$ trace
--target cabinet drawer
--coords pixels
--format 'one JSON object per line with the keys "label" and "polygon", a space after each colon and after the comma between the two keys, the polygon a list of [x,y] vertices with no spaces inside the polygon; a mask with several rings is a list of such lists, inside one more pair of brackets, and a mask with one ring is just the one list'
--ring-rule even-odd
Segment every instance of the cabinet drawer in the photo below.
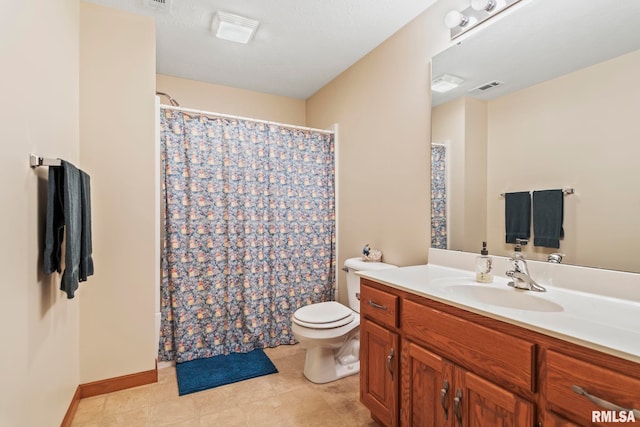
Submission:
{"label": "cabinet drawer", "polygon": [[[640,380],[622,374],[604,367],[576,359],[554,351],[550,350],[546,352],[546,369],[543,382],[548,405],[553,410],[581,424],[588,425],[592,424],[592,411],[600,411],[612,408],[604,408],[594,403],[586,396],[577,393],[571,387],[577,386],[592,396],[614,404],[627,409],[633,408],[637,410],[635,416],[638,424],[630,423],[634,425],[640,425]],[[593,425],[602,425],[595,421]]]}
{"label": "cabinet drawer", "polygon": [[380,323],[391,327],[396,328],[398,323],[397,315],[398,309],[398,297],[390,293],[373,288],[362,282],[360,296],[360,308],[361,314]]}
{"label": "cabinet drawer", "polygon": [[519,338],[505,334],[409,300],[403,300],[402,327],[407,336],[413,337],[459,364],[501,386],[534,392],[534,364],[535,344]]}

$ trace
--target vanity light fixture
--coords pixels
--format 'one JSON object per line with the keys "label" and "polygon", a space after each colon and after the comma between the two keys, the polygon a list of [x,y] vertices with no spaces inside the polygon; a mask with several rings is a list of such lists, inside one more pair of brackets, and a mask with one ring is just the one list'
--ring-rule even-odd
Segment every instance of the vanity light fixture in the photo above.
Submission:
{"label": "vanity light fixture", "polygon": [[457,10],[450,10],[445,16],[445,25],[450,28],[451,38],[452,39],[473,28],[479,24],[502,12],[511,6],[519,2],[521,0],[471,0],[471,6],[461,11]]}
{"label": "vanity light fixture", "polygon": [[212,31],[218,38],[239,43],[246,44],[252,39],[259,25],[259,21],[221,11],[217,11],[214,16],[211,27]]}
{"label": "vanity light fixture", "polygon": [[432,79],[431,87],[432,91],[440,93],[444,93],[454,89],[464,82],[463,79],[452,75],[444,74]]}

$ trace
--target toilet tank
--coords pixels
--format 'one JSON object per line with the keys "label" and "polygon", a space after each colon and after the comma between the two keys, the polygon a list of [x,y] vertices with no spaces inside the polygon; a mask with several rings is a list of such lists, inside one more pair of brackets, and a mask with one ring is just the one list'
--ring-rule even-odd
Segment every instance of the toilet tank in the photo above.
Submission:
{"label": "toilet tank", "polygon": [[379,262],[369,262],[363,261],[361,257],[351,258],[345,260],[344,266],[347,273],[347,284],[348,302],[351,309],[358,313],[360,312],[360,302],[358,298],[360,290],[360,277],[355,274],[356,271],[366,271],[381,270],[393,268],[397,268],[397,266],[390,264]]}

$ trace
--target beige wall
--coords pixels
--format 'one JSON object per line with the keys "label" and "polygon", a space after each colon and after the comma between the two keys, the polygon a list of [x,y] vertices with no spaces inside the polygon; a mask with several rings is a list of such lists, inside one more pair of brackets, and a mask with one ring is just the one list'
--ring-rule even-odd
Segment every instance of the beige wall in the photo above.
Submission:
{"label": "beige wall", "polygon": [[126,13],[88,3],[81,3],[80,80],[80,133],[82,166],[92,175],[93,245],[96,273],[84,287],[80,319],[80,350],[81,366],[80,379],[83,383],[154,369],[156,356],[155,325],[156,271],[155,182],[154,173],[155,161],[155,28],[153,19]]}
{"label": "beige wall", "polygon": [[[640,272],[638,253],[640,246],[640,201],[636,187],[639,183],[640,135],[640,87],[633,83],[640,68],[640,52],[635,52],[489,102],[488,215],[490,247],[505,254],[512,249],[504,243],[504,200],[499,198],[499,192],[574,187],[577,194],[565,196],[564,238],[559,251],[566,252],[566,262]],[[526,249],[530,258],[545,258],[551,249],[534,248],[530,244]]]}
{"label": "beige wall", "polygon": [[29,169],[29,153],[64,158],[79,166],[78,108],[78,64],[79,22],[77,0],[45,1],[5,1],[0,16],[0,56],[2,63],[0,82],[0,127],[2,131],[2,170],[0,174],[0,195],[2,202],[0,221],[3,225],[3,240],[0,251],[2,302],[0,315],[0,425],[16,427],[49,426],[60,424],[79,382],[79,309],[86,284],[81,284],[75,299],[68,300],[63,292],[59,291],[60,275],[45,276],[42,271],[42,258],[46,204],[48,168]]}
{"label": "beige wall", "polygon": [[449,182],[448,203],[449,207],[448,242],[449,249],[475,252],[480,250],[482,241],[487,240],[486,223],[486,205],[487,123],[487,102],[465,97],[446,103],[432,109],[432,141],[448,144],[449,170]]}
{"label": "beige wall", "polygon": [[[326,128],[335,123],[339,123],[338,172],[338,240],[340,265],[347,258],[360,255],[363,245],[367,243],[383,251],[385,261],[399,265],[417,264],[426,262],[430,236],[429,191],[430,102],[430,57],[448,44],[448,33],[441,20],[450,4],[446,2],[439,2],[391,37],[307,100],[307,126]],[[345,283],[344,273],[340,273],[339,286]],[[342,291],[341,301],[346,302],[345,295]]]}
{"label": "beige wall", "polygon": [[486,102],[466,97],[465,134],[465,151],[466,166],[465,177],[465,234],[462,247],[464,251],[479,252],[482,247],[482,241],[487,240],[487,154],[488,150],[487,141],[487,120],[488,108]]}
{"label": "beige wall", "polygon": [[[156,86],[158,91],[166,93],[176,100],[182,107],[234,115],[305,126],[305,104],[304,100],[240,89],[158,74]],[[170,104],[165,97],[161,97],[161,103]]]}

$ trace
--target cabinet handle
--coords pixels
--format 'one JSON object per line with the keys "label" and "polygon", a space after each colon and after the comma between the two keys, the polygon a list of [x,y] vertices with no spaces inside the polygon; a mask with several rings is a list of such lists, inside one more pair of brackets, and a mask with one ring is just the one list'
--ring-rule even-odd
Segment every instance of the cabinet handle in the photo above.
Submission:
{"label": "cabinet handle", "polygon": [[392,348],[390,349],[390,353],[387,357],[387,367],[390,373],[392,381],[393,381],[393,371],[391,363],[394,356],[394,349]]}
{"label": "cabinet handle", "polygon": [[367,303],[371,306],[377,309],[386,310],[384,311],[388,310],[387,306],[378,304],[371,300],[368,300]]}
{"label": "cabinet handle", "polygon": [[446,397],[448,393],[449,388],[449,384],[448,380],[445,380],[443,386],[443,387],[440,391],[440,401],[444,414],[444,419],[448,421],[448,409],[446,403]]}
{"label": "cabinet handle", "polygon": [[458,427],[462,427],[462,409],[461,407],[463,394],[461,389],[458,389],[456,395],[454,399],[454,412],[457,420],[458,426]]}
{"label": "cabinet handle", "polygon": [[596,405],[605,409],[620,412],[633,412],[636,417],[640,417],[640,410],[635,409],[631,408],[631,409],[624,408],[608,401],[593,395],[589,394],[585,389],[581,387],[576,385],[572,385],[571,388],[572,391],[587,398]]}

